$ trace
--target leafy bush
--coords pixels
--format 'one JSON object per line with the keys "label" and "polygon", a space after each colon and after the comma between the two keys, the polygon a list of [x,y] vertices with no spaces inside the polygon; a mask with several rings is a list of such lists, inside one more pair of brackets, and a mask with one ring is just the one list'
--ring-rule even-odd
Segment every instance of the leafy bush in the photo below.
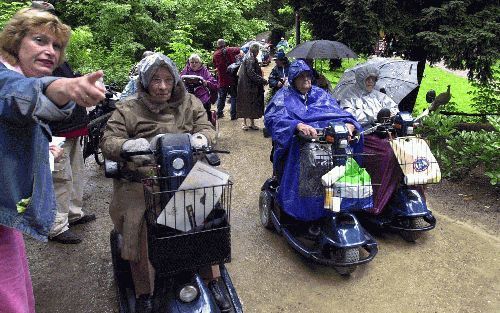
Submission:
{"label": "leafy bush", "polygon": [[439,163],[444,177],[455,179],[463,178],[467,174],[473,169],[479,166],[484,167],[484,174],[490,178],[490,183],[494,185],[500,183],[500,156],[498,152],[500,149],[500,118],[490,119],[490,123],[495,127],[496,131],[488,132],[483,130],[478,132],[457,131],[456,127],[458,123],[464,120],[457,116],[446,116],[437,114],[433,114],[424,120],[424,125],[419,128],[419,133],[427,139],[433,152]]}
{"label": "leafy bush", "polygon": [[0,1],[0,29],[2,29],[6,22],[19,10],[24,7],[25,7],[29,6],[28,2],[14,1],[12,2]]}

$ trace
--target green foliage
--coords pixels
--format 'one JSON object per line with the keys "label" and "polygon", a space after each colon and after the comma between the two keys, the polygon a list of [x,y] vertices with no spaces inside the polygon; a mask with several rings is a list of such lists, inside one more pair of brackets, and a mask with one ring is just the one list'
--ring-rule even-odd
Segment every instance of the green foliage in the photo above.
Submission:
{"label": "green foliage", "polygon": [[137,43],[112,43],[110,48],[94,45],[94,35],[86,25],[73,30],[71,40],[67,50],[68,59],[74,70],[84,74],[101,69],[103,69],[105,74],[105,82],[115,84],[121,87],[125,85],[128,81],[128,72],[135,62],[133,56],[133,52],[140,48]]}
{"label": "green foliage", "polygon": [[[313,38],[313,37],[311,29],[310,24],[305,22],[302,22],[300,26],[300,36],[301,42],[303,42],[314,39]],[[291,34],[291,35],[288,39],[289,48],[290,50],[295,46],[296,46],[295,30],[294,28]]]}
{"label": "green foliage", "polygon": [[492,78],[492,66],[500,58],[500,8],[498,1],[476,0],[447,0],[443,1],[427,0],[414,1],[400,0],[348,0],[334,1],[312,0],[288,0],[290,4],[301,13],[304,20],[310,23],[315,38],[343,41],[357,52],[372,53],[378,36],[384,34],[391,45],[389,53],[395,53],[413,60],[427,60],[435,62],[443,60],[447,66],[456,69],[469,69],[469,79],[475,78],[484,83]]}
{"label": "green foliage", "polygon": [[425,119],[422,127],[418,128],[418,132],[428,140],[430,146],[440,165],[444,177],[455,179],[462,178],[473,169],[479,166],[484,167],[484,174],[490,178],[490,183],[494,185],[500,183],[500,169],[498,165],[500,161],[500,155],[498,152],[500,149],[500,119],[491,120],[491,123],[496,127],[496,131],[488,132],[483,130],[478,132],[456,131],[457,124],[462,121],[459,117],[453,116],[445,116],[437,114],[433,114]]}
{"label": "green foliage", "polygon": [[493,78],[489,82],[485,83],[477,82],[473,82],[472,85],[476,88],[468,92],[472,97],[473,102],[472,106],[480,113],[500,113],[500,67],[498,65],[493,68]]}
{"label": "green foliage", "polygon": [[223,38],[231,45],[237,45],[267,29],[268,23],[252,13],[268,1],[264,0],[251,0],[243,2],[234,0],[208,0],[204,1],[192,0],[122,0],[114,1],[82,0],[75,1],[57,2],[56,7],[57,11],[62,13],[61,18],[79,32],[72,41],[73,48],[68,50],[68,59],[75,69],[83,73],[100,68],[104,69],[107,82],[112,82],[121,86],[128,80],[128,73],[132,65],[138,61],[144,50],[162,51],[173,59],[180,68],[184,67],[190,53],[198,53],[204,61],[210,63],[215,40]]}
{"label": "green foliage", "polygon": [[0,29],[2,29],[6,22],[21,8],[29,6],[30,2],[24,1],[25,2],[19,1],[11,1],[13,2],[0,1]]}
{"label": "green foliage", "polygon": [[[414,113],[420,113],[429,105],[424,98],[428,90],[435,90],[437,95],[438,94],[446,91],[448,85],[450,85],[451,94],[452,96],[451,101],[455,103],[456,107],[454,111],[472,113],[477,112],[473,106],[473,97],[471,93],[475,91],[476,89],[472,83],[466,79],[444,69],[434,66],[426,65],[424,76],[421,82],[419,92],[414,109]],[[450,108],[445,109],[450,111]]]}

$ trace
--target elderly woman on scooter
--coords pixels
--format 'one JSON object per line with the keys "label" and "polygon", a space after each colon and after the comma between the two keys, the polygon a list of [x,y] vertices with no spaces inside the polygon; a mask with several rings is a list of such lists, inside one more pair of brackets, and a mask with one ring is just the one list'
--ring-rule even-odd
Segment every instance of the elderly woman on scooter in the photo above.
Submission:
{"label": "elderly woman on scooter", "polygon": [[[302,60],[297,60],[290,65],[288,79],[289,85],[280,89],[269,102],[265,112],[265,125],[271,135],[274,147],[273,164],[275,175],[280,181],[280,187],[277,196],[285,211],[293,217],[303,221],[309,221],[316,220],[324,216],[325,212],[323,208],[324,197],[313,197],[301,195],[299,191],[300,165],[300,144],[295,134],[300,132],[308,136],[317,137],[316,128],[326,127],[331,122],[344,122],[352,135],[355,130],[361,130],[360,126],[351,114],[341,109],[334,98],[321,88],[312,85],[312,72],[309,66]],[[353,148],[356,152],[361,149],[360,144],[355,144]]]}
{"label": "elderly woman on scooter", "polygon": [[[103,136],[101,146],[104,156],[110,160],[126,162],[121,156],[122,152],[144,151],[150,149],[150,142],[156,137],[166,133],[187,133],[194,134],[191,138],[201,138],[205,145],[214,143],[215,133],[211,124],[207,119],[206,111],[198,98],[187,92],[175,65],[171,59],[160,53],[156,53],[142,60],[139,65],[138,88],[137,93],[119,102],[116,110],[110,118]],[[148,259],[146,229],[146,224],[144,219],[145,203],[142,184],[122,179],[113,179],[113,195],[109,210],[115,228],[123,237],[121,252],[121,258],[129,261],[137,299],[135,312],[151,312],[154,281],[154,271]],[[131,162],[127,162],[125,166],[131,171],[142,173],[149,168],[145,166],[151,161],[149,156],[133,156]],[[212,273],[212,278],[217,277],[218,273]]]}
{"label": "elderly woman on scooter", "polygon": [[56,204],[49,161],[49,143],[51,139],[51,133],[48,122],[64,120],[70,115],[76,104],[84,106],[92,106],[104,98],[104,88],[94,84],[104,74],[100,72],[77,78],[62,78],[50,77],[55,68],[63,62],[65,49],[70,36],[70,28],[49,12],[31,8],[18,11],[5,25],[0,34],[0,183],[2,187],[0,191],[0,312],[35,312],[35,304],[23,237],[23,233],[39,240],[46,241],[56,213]]}
{"label": "elderly woman on scooter", "polygon": [[[180,73],[181,77],[184,75],[193,75],[200,76],[203,80],[202,86],[198,86],[194,88],[194,94],[202,103],[207,113],[207,115],[210,119],[210,114],[211,106],[217,99],[218,87],[218,83],[214,76],[210,73],[206,66],[202,62],[201,57],[197,54],[192,54],[188,59],[188,63]],[[214,98],[212,95],[215,95],[215,100]]]}
{"label": "elderly woman on scooter", "polygon": [[[374,202],[374,208],[370,211],[375,214],[381,213],[393,194],[402,177],[402,172],[397,160],[387,139],[381,138],[374,134],[364,136],[364,143],[363,152],[371,155],[363,159],[363,164],[371,176],[375,195]],[[377,116],[382,109],[387,112],[388,117],[393,116],[399,112],[397,104],[389,97],[385,94],[374,89],[377,80],[379,75],[379,70],[374,66],[369,65],[360,68],[355,72],[356,86],[350,90],[345,99],[341,101],[342,108],[355,116],[359,123],[366,127],[374,124],[377,120]]]}

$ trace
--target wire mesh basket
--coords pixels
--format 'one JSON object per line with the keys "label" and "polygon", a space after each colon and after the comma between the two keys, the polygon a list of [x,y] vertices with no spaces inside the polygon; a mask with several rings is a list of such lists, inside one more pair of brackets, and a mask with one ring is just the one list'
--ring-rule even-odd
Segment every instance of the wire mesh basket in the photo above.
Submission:
{"label": "wire mesh basket", "polygon": [[354,154],[350,153],[336,154],[326,145],[310,145],[301,151],[299,189],[302,196],[324,196],[324,208],[334,212],[350,212],[364,210],[370,210],[373,206],[373,184],[367,171],[359,165],[356,159],[360,160],[361,158],[370,156],[370,154]]}
{"label": "wire mesh basket", "polygon": [[222,185],[181,190],[178,188],[185,177],[156,177],[143,180],[146,208],[146,220],[148,228],[148,246],[149,258],[157,273],[161,275],[166,275],[188,270],[195,270],[204,266],[230,262],[231,257],[230,216],[232,181]]}

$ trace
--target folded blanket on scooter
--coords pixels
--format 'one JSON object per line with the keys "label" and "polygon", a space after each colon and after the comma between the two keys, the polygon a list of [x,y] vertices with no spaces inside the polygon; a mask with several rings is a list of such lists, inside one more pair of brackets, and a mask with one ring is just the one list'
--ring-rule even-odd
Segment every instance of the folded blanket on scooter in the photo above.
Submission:
{"label": "folded blanket on scooter", "polygon": [[330,197],[333,199],[325,199],[325,208],[337,212],[350,212],[369,209],[373,207],[373,193],[371,179],[367,171],[359,166],[357,162],[352,158],[348,158],[345,165],[337,166],[321,177],[322,185],[326,188],[325,197]]}

